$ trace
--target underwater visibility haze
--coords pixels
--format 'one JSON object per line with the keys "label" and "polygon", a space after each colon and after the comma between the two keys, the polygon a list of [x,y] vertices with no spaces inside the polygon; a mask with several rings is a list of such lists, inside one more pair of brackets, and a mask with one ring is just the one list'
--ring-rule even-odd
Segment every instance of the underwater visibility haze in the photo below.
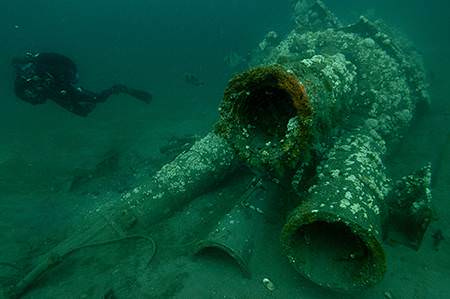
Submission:
{"label": "underwater visibility haze", "polygon": [[431,299],[450,298],[450,83],[450,4],[445,1],[266,0],[196,1],[88,1],[21,0],[2,1],[0,13],[1,59],[0,80],[0,298],[296,298]]}

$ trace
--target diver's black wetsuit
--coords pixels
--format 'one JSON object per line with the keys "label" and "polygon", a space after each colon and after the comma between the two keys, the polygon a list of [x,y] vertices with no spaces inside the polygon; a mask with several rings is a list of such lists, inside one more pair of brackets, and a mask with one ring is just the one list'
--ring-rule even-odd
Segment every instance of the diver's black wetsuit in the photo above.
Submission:
{"label": "diver's black wetsuit", "polygon": [[80,116],[87,116],[95,107],[97,103],[104,102],[110,96],[114,94],[124,93],[134,97],[147,103],[151,101],[152,95],[144,91],[133,89],[120,84],[114,85],[112,87],[98,93],[87,90],[76,85],[78,82],[78,74],[76,66],[68,57],[54,53],[40,53],[34,55],[28,54],[23,58],[15,58],[12,62],[16,71],[15,88],[16,95],[23,100],[34,105],[45,103],[47,99],[52,100],[67,110]]}

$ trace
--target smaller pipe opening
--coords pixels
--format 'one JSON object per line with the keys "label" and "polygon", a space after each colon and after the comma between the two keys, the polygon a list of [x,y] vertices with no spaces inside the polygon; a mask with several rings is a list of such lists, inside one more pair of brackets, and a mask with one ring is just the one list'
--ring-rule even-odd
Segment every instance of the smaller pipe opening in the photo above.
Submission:
{"label": "smaller pipe opening", "polygon": [[365,281],[370,281],[370,276],[375,266],[373,256],[368,247],[359,236],[352,232],[348,226],[340,222],[330,223],[322,221],[318,221],[304,226],[297,230],[293,237],[291,255],[295,259],[295,264],[304,275],[320,285],[343,290],[352,288],[356,285],[360,285]]}
{"label": "smaller pipe opening", "polygon": [[222,268],[238,268],[245,277],[250,277],[250,271],[246,262],[237,254],[230,248],[227,248],[222,245],[215,244],[211,244],[200,248],[196,253],[197,256],[201,256],[205,259],[211,263],[214,263]]}

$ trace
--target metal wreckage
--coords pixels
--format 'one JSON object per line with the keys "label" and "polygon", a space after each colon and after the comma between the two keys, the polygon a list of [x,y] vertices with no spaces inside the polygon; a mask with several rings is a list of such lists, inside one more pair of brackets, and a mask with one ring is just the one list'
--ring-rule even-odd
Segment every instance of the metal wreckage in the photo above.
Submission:
{"label": "metal wreckage", "polygon": [[[418,250],[432,217],[430,185],[431,170],[429,165],[394,183],[389,178],[384,163],[385,155],[399,140],[414,116],[428,105],[427,86],[420,58],[408,43],[390,34],[383,24],[362,17],[353,25],[344,25],[319,1],[298,1],[295,5],[296,26],[284,39],[265,41],[255,54],[250,69],[234,76],[226,87],[217,123],[211,132],[158,171],[156,175],[122,196],[120,201],[109,202],[89,212],[68,239],[42,257],[7,293],[9,297],[18,297],[33,288],[40,277],[50,269],[63,262],[66,257],[83,248],[134,239],[148,240],[156,252],[156,242],[145,235],[152,227],[205,194],[213,194],[217,201],[211,209],[221,210],[220,216],[201,238],[192,238],[190,253],[197,253],[206,248],[221,250],[236,260],[245,275],[252,275],[249,265],[254,249],[252,245],[264,223],[264,216],[268,209],[283,216],[285,221],[280,234],[281,246],[291,265],[306,278],[323,287],[338,291],[350,292],[371,287],[382,279],[387,268],[383,243],[388,238]],[[284,208],[273,211],[273,201]],[[221,199],[223,194],[228,195],[225,206]],[[189,219],[197,217],[194,211]]]}

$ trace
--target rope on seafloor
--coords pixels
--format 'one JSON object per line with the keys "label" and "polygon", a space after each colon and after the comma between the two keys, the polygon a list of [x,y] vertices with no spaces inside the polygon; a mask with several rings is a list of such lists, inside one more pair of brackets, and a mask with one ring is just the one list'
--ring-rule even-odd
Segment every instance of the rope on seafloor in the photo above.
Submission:
{"label": "rope on seafloor", "polygon": [[142,239],[148,241],[152,244],[152,251],[148,261],[146,267],[150,264],[156,254],[157,250],[156,243],[153,238],[147,236],[141,235],[128,235],[116,239],[112,239],[104,241],[83,245],[70,249],[66,252],[62,254],[52,253],[54,254],[49,254],[48,258],[43,262],[39,264],[13,287],[8,294],[7,294],[9,298],[18,298],[24,294],[27,290],[31,288],[44,273],[48,271],[55,266],[61,263],[64,259],[77,252],[83,249],[96,247],[108,245],[121,242],[132,239]]}

